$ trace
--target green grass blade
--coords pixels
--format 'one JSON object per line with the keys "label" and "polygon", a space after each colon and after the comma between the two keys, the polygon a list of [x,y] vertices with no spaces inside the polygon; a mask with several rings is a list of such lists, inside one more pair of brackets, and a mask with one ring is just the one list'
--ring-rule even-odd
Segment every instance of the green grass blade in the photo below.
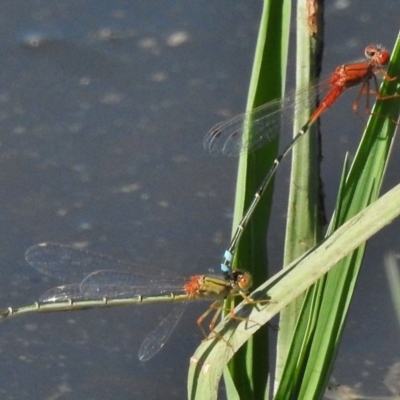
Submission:
{"label": "green grass blade", "polygon": [[[320,216],[319,142],[318,131],[318,123],[309,128],[309,132],[299,140],[293,150],[286,229],[284,265],[288,264],[320,241],[322,237],[322,220]],[[308,22],[308,2],[303,0],[297,3],[296,78],[297,88],[300,89],[309,86],[316,78],[317,65],[321,50],[319,37],[311,34]],[[275,382],[279,382],[282,374],[282,370],[289,351],[298,316],[302,305],[302,298],[298,298],[281,312],[277,344],[277,359],[275,375]],[[302,90],[301,94],[302,98],[297,99],[301,105],[296,111],[294,125],[294,135],[298,132],[309,118],[315,105],[312,101],[313,93]]]}

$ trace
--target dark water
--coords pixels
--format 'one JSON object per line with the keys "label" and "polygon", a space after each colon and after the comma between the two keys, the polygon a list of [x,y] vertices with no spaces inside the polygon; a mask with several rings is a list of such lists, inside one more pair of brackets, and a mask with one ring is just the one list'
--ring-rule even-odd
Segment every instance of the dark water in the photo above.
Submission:
{"label": "dark water", "polygon": [[[87,1],[2,1],[0,44],[2,56],[0,75],[0,165],[1,171],[0,302],[3,306],[27,304],[58,282],[42,276],[26,264],[23,253],[31,245],[45,241],[84,245],[91,249],[120,258],[190,273],[218,268],[219,256],[229,240],[236,167],[236,160],[212,158],[202,151],[202,138],[213,123],[243,110],[257,31],[261,2],[171,2]],[[138,361],[137,352],[141,341],[156,322],[154,309],[145,307],[33,316],[8,321],[1,325],[0,344],[0,397],[6,399],[134,399],[185,398],[188,361],[202,336],[193,322],[205,305],[194,305],[185,316],[173,338],[157,357],[145,364]],[[397,225],[393,224],[371,241],[334,376],[345,386],[361,382],[370,394],[383,393],[383,378],[389,365],[399,360],[398,335],[383,269],[383,254],[398,247]],[[366,44],[378,42],[391,47],[397,34],[396,3],[388,0],[381,2],[364,1],[362,10],[353,2],[326,5],[325,69],[327,73],[338,64],[361,57]],[[340,174],[340,160],[347,151],[354,152],[363,127],[350,111],[351,94],[322,119],[325,175],[328,211],[332,210]],[[398,182],[398,145],[396,142],[385,188],[389,188]],[[271,248],[279,248],[283,233],[283,221],[274,222],[282,231],[274,231]],[[271,259],[279,264],[281,255],[272,253]]]}

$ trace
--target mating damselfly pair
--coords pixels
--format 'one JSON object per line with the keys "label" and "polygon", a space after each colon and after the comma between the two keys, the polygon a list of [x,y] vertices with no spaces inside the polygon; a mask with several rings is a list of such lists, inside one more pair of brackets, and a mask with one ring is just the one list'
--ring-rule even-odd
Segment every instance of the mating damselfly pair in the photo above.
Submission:
{"label": "mating damselfly pair", "polygon": [[[76,250],[71,247],[49,243],[33,246],[26,253],[26,261],[40,271],[64,280],[67,284],[52,289],[43,294],[38,301],[30,305],[16,308],[12,307],[0,311],[0,318],[4,319],[13,316],[36,312],[50,312],[151,303],[170,302],[179,305],[146,338],[139,351],[139,358],[144,361],[149,359],[157,353],[168,339],[189,301],[202,299],[220,302],[228,297],[241,296],[251,303],[248,293],[251,286],[251,276],[245,272],[232,269],[231,265],[240,237],[279,164],[294,146],[297,141],[321,115],[348,88],[361,84],[361,92],[368,95],[370,91],[370,81],[373,80],[378,98],[391,98],[380,96],[377,87],[377,72],[390,80],[383,68],[389,61],[389,53],[378,46],[368,46],[365,51],[366,61],[341,66],[336,69],[328,83],[328,93],[316,110],[289,144],[281,155],[276,158],[239,225],[225,254],[221,263],[222,276],[195,275],[188,278],[168,277],[161,273],[149,277],[141,270],[130,271],[131,266],[102,256]],[[244,150],[253,150],[273,139],[279,131],[280,114],[284,108],[294,108],[296,93],[282,99],[268,104],[213,127],[204,139],[205,147],[212,152],[220,152],[230,155],[240,154]],[[211,322],[211,331],[222,308],[216,304],[217,312]],[[210,312],[208,309],[199,319],[199,325]],[[250,139],[246,137],[247,131],[251,133]]]}

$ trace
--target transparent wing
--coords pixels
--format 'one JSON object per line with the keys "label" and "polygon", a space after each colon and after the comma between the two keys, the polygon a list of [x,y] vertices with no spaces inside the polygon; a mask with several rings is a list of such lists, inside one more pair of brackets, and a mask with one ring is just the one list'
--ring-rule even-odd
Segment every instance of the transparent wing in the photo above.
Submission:
{"label": "transparent wing", "polygon": [[138,355],[139,360],[143,362],[147,361],[157,354],[167,342],[175,328],[181,319],[182,315],[186,308],[187,304],[188,303],[184,302],[176,305],[167,317],[164,318],[161,322],[154,330],[149,333],[142,343],[139,350]]}
{"label": "transparent wing", "polygon": [[303,109],[311,104],[315,104],[317,96],[329,86],[329,77],[310,86],[290,93],[282,99],[271,101],[259,107],[239,115],[235,116],[212,127],[206,135],[203,142],[204,148],[213,155],[221,154],[227,156],[237,156],[247,151],[252,152],[267,144],[278,137],[283,132],[287,132],[288,135],[292,134],[293,120],[298,111]]}
{"label": "transparent wing", "polygon": [[90,299],[115,298],[124,298],[138,296],[158,296],[174,294],[185,294],[184,285],[187,279],[180,277],[167,277],[162,275],[151,277],[138,275],[129,271],[113,270],[100,270],[92,273],[83,280],[80,286],[80,292],[85,298]]}
{"label": "transparent wing", "polygon": [[39,302],[44,303],[50,303],[70,301],[98,300],[107,299],[115,299],[139,297],[178,295],[185,294],[184,286],[185,282],[185,278],[165,278],[161,276],[157,277],[146,277],[125,271],[111,270],[102,270],[94,272],[88,276],[79,284],[69,284],[56,287],[47,291],[40,297]]}
{"label": "transparent wing", "polygon": [[[273,101],[246,113],[241,114],[230,119],[217,124],[211,128],[205,137],[203,142],[204,148],[212,154],[222,154],[226,156],[236,156],[247,150],[252,151],[270,142],[279,135],[283,105],[283,101]],[[251,126],[251,135],[246,135],[250,128]]]}
{"label": "transparent wing", "polygon": [[39,299],[39,303],[52,303],[72,301],[80,301],[84,299],[80,291],[80,284],[69,284],[67,285],[59,286],[51,289],[42,294]]}
{"label": "transparent wing", "polygon": [[103,269],[127,269],[132,268],[133,264],[121,262],[113,258],[74,248],[65,245],[53,243],[42,243],[33,246],[28,249],[25,254],[26,261],[33,267],[43,274],[49,275],[70,283],[79,283],[93,271]]}
{"label": "transparent wing", "polygon": [[25,254],[26,261],[33,267],[41,273],[57,278],[62,281],[69,283],[81,283],[83,279],[95,271],[102,270],[125,270],[133,272],[137,275],[146,275],[163,276],[169,273],[166,271],[162,271],[142,265],[118,260],[108,256],[74,248],[66,245],[54,243],[42,243],[33,246],[28,249]]}

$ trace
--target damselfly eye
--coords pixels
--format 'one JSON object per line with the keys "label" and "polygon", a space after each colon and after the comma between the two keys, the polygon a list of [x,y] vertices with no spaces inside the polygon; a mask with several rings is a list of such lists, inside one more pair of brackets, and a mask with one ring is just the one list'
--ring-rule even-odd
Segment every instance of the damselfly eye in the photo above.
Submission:
{"label": "damselfly eye", "polygon": [[248,273],[244,273],[237,276],[237,284],[242,291],[245,292],[249,291],[252,285],[252,278],[250,274]]}
{"label": "damselfly eye", "polygon": [[389,52],[385,51],[382,51],[377,58],[377,62],[378,61],[380,65],[386,65],[388,64],[390,59],[390,55]]}

